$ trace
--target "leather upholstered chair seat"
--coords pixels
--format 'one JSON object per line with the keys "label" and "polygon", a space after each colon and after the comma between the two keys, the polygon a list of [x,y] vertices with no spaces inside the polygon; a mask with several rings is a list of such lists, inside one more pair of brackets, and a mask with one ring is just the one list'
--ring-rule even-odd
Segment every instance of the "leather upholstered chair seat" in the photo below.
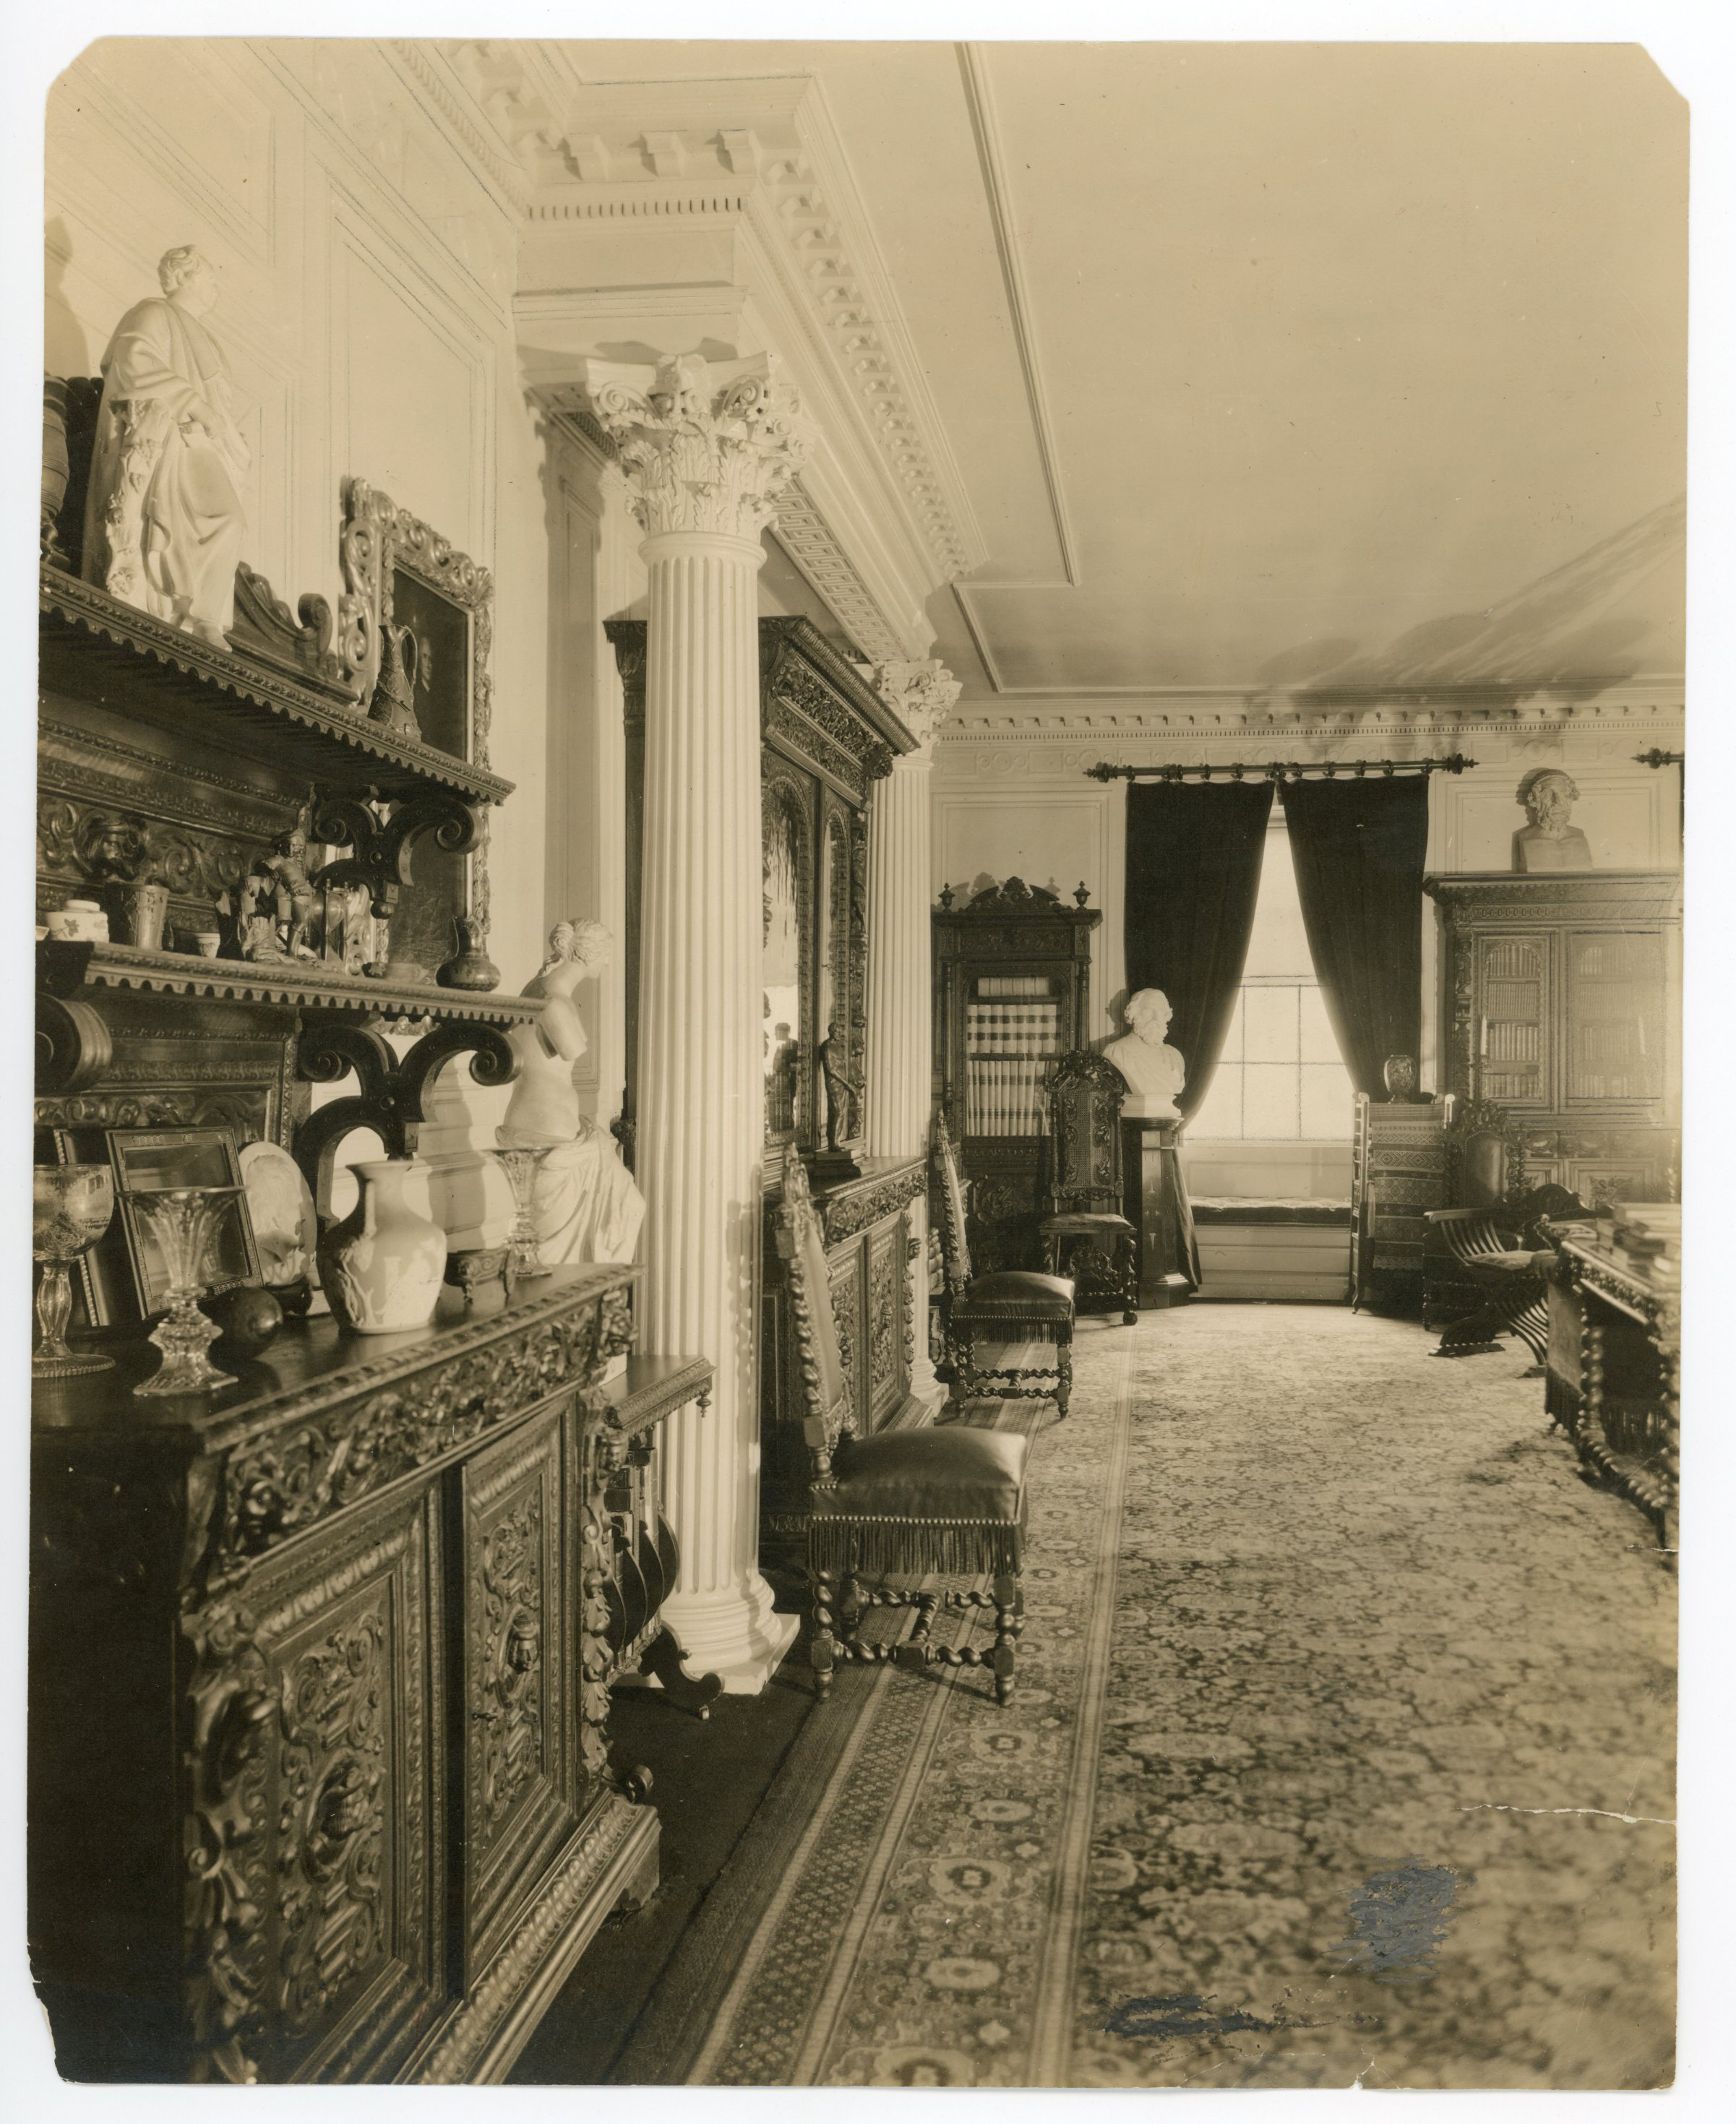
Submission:
{"label": "leather upholstered chair seat", "polygon": [[1073,1318],[1074,1286],[1071,1280],[1035,1271],[1009,1271],[995,1272],[973,1279],[968,1287],[964,1309],[972,1318],[1014,1323],[1048,1323]]}
{"label": "leather upholstered chair seat", "polygon": [[[1019,1584],[1025,1526],[1028,1441],[1023,1436],[967,1427],[924,1428],[855,1438],[823,1243],[798,1152],[786,1150],[783,1197],[774,1220],[775,1241],[786,1266],[802,1383],[805,1435],[811,1454],[807,1561],[815,1612],[811,1655],[819,1693],[825,1695],[839,1661],[892,1659],[900,1666],[986,1665],[993,1671],[997,1700],[1009,1701],[1023,1604]],[[995,1608],[997,1630],[993,1650],[932,1643],[932,1619],[940,1607]],[[896,1646],[862,1641],[859,1625],[865,1609],[913,1605],[918,1619],[910,1638]],[[1047,1318],[1072,1323],[1068,1287],[1058,1279],[1035,1277]],[[990,1581],[990,1589],[933,1590],[921,1582],[941,1577]],[[886,1586],[887,1578],[917,1579],[915,1588]]]}
{"label": "leather upholstered chair seat", "polygon": [[840,1454],[836,1484],[811,1507],[817,1515],[885,1520],[889,1524],[955,1524],[966,1520],[989,1526],[1022,1529],[1028,1440],[1022,1435],[952,1426],[896,1432],[848,1444]]}

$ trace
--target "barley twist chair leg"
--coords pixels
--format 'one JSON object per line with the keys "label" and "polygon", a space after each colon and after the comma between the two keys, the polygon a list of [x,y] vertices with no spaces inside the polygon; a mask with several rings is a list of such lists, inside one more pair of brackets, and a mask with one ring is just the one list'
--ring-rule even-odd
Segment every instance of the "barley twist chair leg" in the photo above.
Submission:
{"label": "barley twist chair leg", "polygon": [[1059,1418],[1064,1419],[1068,1416],[1073,1378],[1072,1331],[1070,1324],[1058,1331],[1056,1349],[1056,1367],[1058,1380],[1055,1398]]}
{"label": "barley twist chair leg", "polygon": [[1122,1271],[1123,1323],[1131,1326],[1138,1323],[1138,1263],[1139,1245],[1136,1234],[1127,1234],[1122,1238]]}
{"label": "barley twist chair leg", "polygon": [[839,1632],[843,1652],[847,1657],[857,1643],[866,1602],[863,1586],[854,1572],[844,1574],[838,1615]]}
{"label": "barley twist chair leg", "polygon": [[974,1336],[967,1335],[956,1345],[954,1390],[954,1401],[961,1407],[972,1398],[976,1383]]}
{"label": "barley twist chair leg", "polygon": [[1014,1675],[1017,1639],[1022,1628],[1023,1595],[1017,1577],[1002,1576],[994,1580],[993,1592],[996,1614],[996,1637],[991,1661],[997,1703],[1004,1706],[1011,1701],[1015,1685]]}
{"label": "barley twist chair leg", "polygon": [[940,1603],[940,1595],[932,1593],[919,1594],[915,1603],[917,1611],[915,1625],[909,1638],[897,1647],[894,1662],[901,1668],[922,1668],[929,1663],[932,1652],[930,1638],[934,1614]]}
{"label": "barley twist chair leg", "polygon": [[815,1569],[810,1572],[814,1607],[814,1636],[809,1656],[815,1676],[817,1697],[823,1701],[826,1698],[833,1677],[838,1647],[833,1633],[833,1576],[829,1572]]}

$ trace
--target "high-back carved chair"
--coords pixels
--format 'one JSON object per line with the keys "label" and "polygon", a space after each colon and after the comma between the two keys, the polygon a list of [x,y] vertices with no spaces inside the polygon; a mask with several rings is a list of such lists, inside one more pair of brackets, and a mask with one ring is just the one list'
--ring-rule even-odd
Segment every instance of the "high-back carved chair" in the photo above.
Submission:
{"label": "high-back carved chair", "polygon": [[1050,1213],[1040,1224],[1049,1271],[1058,1277],[1067,1257],[1077,1309],[1120,1309],[1126,1325],[1138,1322],[1138,1233],[1120,1209],[1123,1196],[1120,1117],[1127,1084],[1113,1062],[1092,1050],[1076,1050],[1061,1060],[1051,1080],[1048,1188]]}
{"label": "high-back carved chair", "polygon": [[[934,1146],[939,1182],[944,1291],[942,1302],[942,1332],[952,1400],[956,1405],[976,1397],[1052,1398],[1061,1419],[1067,1416],[1071,1389],[1075,1285],[1070,1279],[1031,1271],[1002,1271],[972,1277],[967,1229],[966,1198],[943,1113],[934,1122]],[[978,1364],[978,1342],[1004,1346],[1033,1341],[1048,1342],[1056,1350],[1053,1365],[1042,1366]]]}
{"label": "high-back carved chair", "polygon": [[[996,1699],[1004,1705],[1013,1696],[1016,1642],[1021,1629],[1028,1443],[1025,1436],[960,1426],[895,1431],[863,1440],[854,1437],[822,1237],[801,1158],[793,1145],[785,1153],[783,1199],[774,1224],[779,1255],[785,1262],[802,1374],[806,1440],[811,1454],[807,1560],[815,1611],[811,1656],[819,1694],[825,1697],[838,1661],[892,1660],[901,1666],[987,1665],[994,1673]],[[993,1606],[997,1627],[993,1650],[934,1645],[930,1633],[937,1608]],[[910,1638],[895,1647],[863,1642],[859,1633],[866,1608],[913,1605],[917,1622]],[[988,1591],[888,1588],[877,1582],[889,1576],[988,1579]]]}
{"label": "high-back carved chair", "polygon": [[1454,1206],[1425,1213],[1432,1238],[1425,1257],[1424,1319],[1442,1331],[1435,1356],[1456,1357],[1498,1350],[1503,1335],[1512,1332],[1531,1351],[1534,1363],[1527,1375],[1541,1374],[1549,1337],[1545,1276],[1555,1250],[1541,1243],[1536,1228],[1540,1218],[1583,1216],[1584,1207],[1570,1191],[1552,1184],[1525,1189],[1523,1140],[1513,1118],[1497,1105],[1480,1101],[1461,1104],[1447,1132],[1447,1186]]}

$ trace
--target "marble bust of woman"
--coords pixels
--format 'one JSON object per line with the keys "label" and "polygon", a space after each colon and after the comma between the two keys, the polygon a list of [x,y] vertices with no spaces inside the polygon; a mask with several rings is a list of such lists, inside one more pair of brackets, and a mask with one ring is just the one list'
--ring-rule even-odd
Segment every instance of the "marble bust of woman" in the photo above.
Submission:
{"label": "marble bust of woman", "polygon": [[1122,1012],[1130,1031],[1103,1050],[1107,1059],[1114,1064],[1129,1085],[1129,1094],[1122,1111],[1127,1119],[1179,1119],[1176,1102],[1185,1086],[1185,1061],[1179,1051],[1165,1041],[1173,1012],[1163,992],[1148,989],[1134,993]]}
{"label": "marble bust of woman", "polygon": [[572,1070],[589,1044],[574,994],[581,982],[599,974],[609,962],[612,939],[600,923],[561,922],[553,928],[543,966],[522,994],[543,1002],[535,1022],[513,1026],[508,1037],[520,1064],[507,1112],[496,1134],[504,1148],[551,1146],[539,1170],[533,1205],[542,1257],[548,1264],[632,1260],[645,1210],[645,1200],[623,1166],[613,1138],[581,1111]]}

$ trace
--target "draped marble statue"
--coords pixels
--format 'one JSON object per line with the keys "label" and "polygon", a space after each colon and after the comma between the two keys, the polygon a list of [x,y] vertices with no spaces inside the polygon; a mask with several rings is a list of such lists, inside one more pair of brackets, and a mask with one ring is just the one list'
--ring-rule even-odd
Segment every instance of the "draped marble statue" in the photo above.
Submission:
{"label": "draped marble statue", "polygon": [[513,1027],[509,1036],[520,1065],[506,1117],[497,1133],[504,1148],[553,1146],[539,1169],[532,1208],[542,1257],[547,1264],[632,1261],[645,1211],[645,1199],[625,1168],[612,1136],[581,1111],[572,1069],[589,1044],[573,991],[609,964],[612,939],[600,923],[561,922],[551,931],[544,963],[522,994],[544,1001],[536,1022]]}
{"label": "draped marble statue", "polygon": [[1170,1003],[1161,991],[1147,989],[1134,993],[1122,1011],[1130,1031],[1104,1048],[1105,1057],[1117,1066],[1129,1086],[1129,1095],[1122,1109],[1126,1118],[1178,1119],[1176,1102],[1185,1086],[1185,1060],[1180,1052],[1164,1040],[1173,1015]]}
{"label": "draped marble statue", "polygon": [[250,458],[224,354],[204,321],[218,299],[217,271],[194,246],[167,251],[158,266],[162,294],[137,303],[120,320],[102,362],[104,380],[87,504],[85,576],[122,600],[219,647],[233,623],[234,579],[246,528],[241,493]]}

